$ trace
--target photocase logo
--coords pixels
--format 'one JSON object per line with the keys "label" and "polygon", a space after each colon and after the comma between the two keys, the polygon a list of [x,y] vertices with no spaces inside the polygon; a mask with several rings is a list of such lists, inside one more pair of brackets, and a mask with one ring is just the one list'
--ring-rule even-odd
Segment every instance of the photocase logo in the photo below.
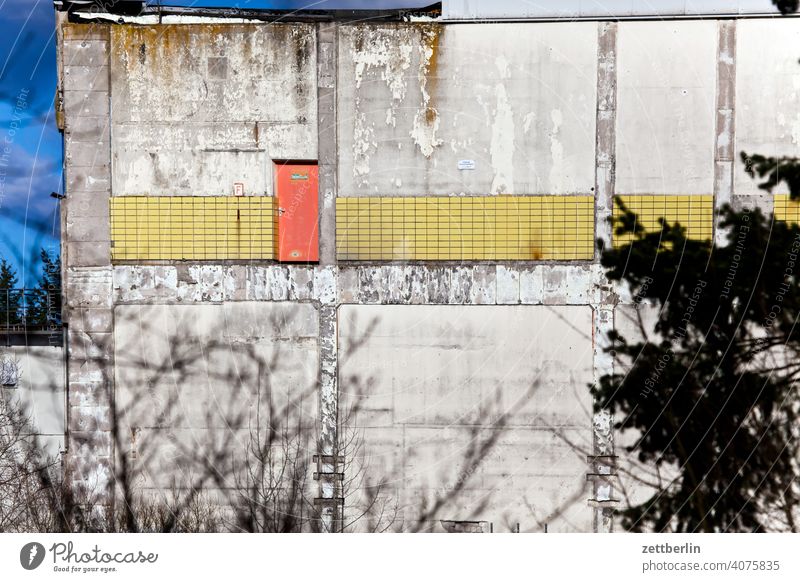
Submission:
{"label": "photocase logo", "polygon": [[45,557],[45,549],[42,544],[35,542],[30,542],[23,546],[20,552],[20,562],[23,568],[27,570],[33,570],[40,566]]}

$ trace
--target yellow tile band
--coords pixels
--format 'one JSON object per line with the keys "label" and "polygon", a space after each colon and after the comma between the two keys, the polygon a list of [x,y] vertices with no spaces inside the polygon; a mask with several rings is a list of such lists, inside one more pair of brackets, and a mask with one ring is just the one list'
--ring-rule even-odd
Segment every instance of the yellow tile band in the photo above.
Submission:
{"label": "yellow tile band", "polygon": [[181,259],[272,259],[275,255],[276,212],[273,197],[208,197],[192,196],[130,197],[112,197],[110,206],[111,222],[112,260]]}
{"label": "yellow tile band", "polygon": [[[659,220],[662,216],[669,224],[678,223],[685,228],[687,238],[701,240],[711,240],[713,232],[713,195],[627,195],[619,197],[627,208],[638,215],[637,230],[640,226],[645,232],[660,232]],[[619,236],[613,235],[613,243],[616,248],[621,247],[633,240],[633,233]],[[615,220],[623,214],[615,199],[613,214]]]}
{"label": "yellow tile band", "polygon": [[781,194],[779,195],[774,195],[774,216],[776,220],[794,223],[800,223],[800,201],[792,201],[788,194]]}
{"label": "yellow tile band", "polygon": [[592,260],[594,248],[594,198],[590,196],[547,196],[426,197],[375,197],[369,198],[341,197],[336,200],[336,247],[338,260],[433,260]]}

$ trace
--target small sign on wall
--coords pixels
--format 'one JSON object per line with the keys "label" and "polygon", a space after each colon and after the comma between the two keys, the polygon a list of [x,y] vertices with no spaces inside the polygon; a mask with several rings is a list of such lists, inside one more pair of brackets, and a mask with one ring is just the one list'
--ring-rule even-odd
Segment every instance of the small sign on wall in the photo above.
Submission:
{"label": "small sign on wall", "polygon": [[457,166],[459,170],[473,170],[476,168],[476,164],[474,160],[464,159],[466,160],[459,160]]}
{"label": "small sign on wall", "polygon": [[244,183],[240,182],[235,182],[234,185],[234,195],[237,196],[244,196]]}

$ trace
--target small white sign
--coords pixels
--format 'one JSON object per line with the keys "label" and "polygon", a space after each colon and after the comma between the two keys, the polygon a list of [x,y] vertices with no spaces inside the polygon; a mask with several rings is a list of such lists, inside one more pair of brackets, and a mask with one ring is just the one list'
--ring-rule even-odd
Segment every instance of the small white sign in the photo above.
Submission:
{"label": "small white sign", "polygon": [[474,170],[476,166],[475,160],[458,160],[458,170]]}
{"label": "small white sign", "polygon": [[244,183],[240,182],[235,182],[234,185],[234,195],[237,196],[244,196]]}

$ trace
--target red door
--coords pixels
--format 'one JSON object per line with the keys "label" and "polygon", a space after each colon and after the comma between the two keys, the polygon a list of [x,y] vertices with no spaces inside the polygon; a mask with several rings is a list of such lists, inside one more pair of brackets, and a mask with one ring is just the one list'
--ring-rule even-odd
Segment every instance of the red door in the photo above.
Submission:
{"label": "red door", "polygon": [[318,262],[318,169],[316,164],[288,164],[276,164],[276,194],[278,209],[278,260],[282,262]]}

